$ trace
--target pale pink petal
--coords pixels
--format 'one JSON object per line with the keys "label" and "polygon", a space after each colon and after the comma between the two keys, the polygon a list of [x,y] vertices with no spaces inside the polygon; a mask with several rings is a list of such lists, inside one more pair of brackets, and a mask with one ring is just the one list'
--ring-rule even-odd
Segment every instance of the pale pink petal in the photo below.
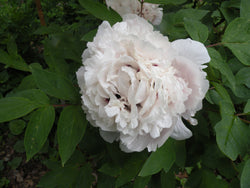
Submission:
{"label": "pale pink petal", "polygon": [[180,40],[176,40],[171,43],[173,48],[180,53],[179,54],[179,55],[187,58],[194,63],[201,65],[210,61],[210,57],[206,48],[202,43],[189,39],[178,39]]}
{"label": "pale pink petal", "polygon": [[171,133],[171,137],[177,140],[183,140],[191,137],[192,136],[192,132],[184,125],[180,117],[179,117],[176,124],[174,125],[174,129],[172,135]]}

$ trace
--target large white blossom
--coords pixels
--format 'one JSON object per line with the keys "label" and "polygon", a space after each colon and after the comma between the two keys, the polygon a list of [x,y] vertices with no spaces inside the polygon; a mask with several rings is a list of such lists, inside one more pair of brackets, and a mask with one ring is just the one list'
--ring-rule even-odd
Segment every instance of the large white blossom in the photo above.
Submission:
{"label": "large white blossom", "polygon": [[198,110],[202,109],[202,101],[208,89],[209,84],[206,78],[206,74],[202,69],[207,66],[202,64],[209,62],[210,58],[204,45],[190,39],[185,39],[177,40],[171,43],[166,36],[164,36],[157,31],[153,31],[152,25],[142,18],[135,15],[128,15],[124,17],[123,22],[117,23],[112,27],[105,21],[100,25],[96,36],[93,42],[89,42],[82,56],[83,65],[77,72],[77,77],[82,96],[83,108],[87,115],[87,119],[92,125],[100,128],[100,134],[106,141],[111,142],[115,140],[120,140],[120,147],[124,152],[141,151],[146,148],[150,151],[154,151],[159,147],[170,137],[179,140],[188,138],[192,136],[192,132],[183,124],[182,118],[186,119],[192,124],[197,124],[196,120],[192,118]]}
{"label": "large white blossom", "polygon": [[161,22],[163,14],[162,8],[161,7],[160,9],[158,4],[144,3],[139,2],[141,1],[135,0],[106,0],[106,2],[107,6],[118,12],[121,16],[123,16],[127,14],[136,14],[144,18],[149,21],[153,24],[155,25],[159,25]]}

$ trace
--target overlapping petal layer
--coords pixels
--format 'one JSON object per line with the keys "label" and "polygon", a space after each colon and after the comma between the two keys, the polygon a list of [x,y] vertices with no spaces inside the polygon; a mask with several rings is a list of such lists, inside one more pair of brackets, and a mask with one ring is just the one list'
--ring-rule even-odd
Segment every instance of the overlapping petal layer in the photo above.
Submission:
{"label": "overlapping petal layer", "polygon": [[188,120],[192,124],[196,124],[196,120],[192,118],[195,114],[202,106],[202,101],[208,88],[208,82],[206,79],[206,74],[202,69],[206,66],[202,65],[210,60],[207,51],[203,44],[190,39],[178,40],[171,43],[168,38],[153,30],[153,27],[145,20],[135,15],[125,15],[123,22],[118,23],[111,27],[108,22],[104,21],[100,26],[97,34],[93,42],[88,43],[88,47],[82,55],[83,65],[77,72],[78,83],[81,89],[83,108],[87,114],[87,118],[93,126],[99,127],[101,136],[108,142],[112,142],[115,140],[120,140],[121,149],[126,152],[141,151],[148,147],[148,151],[154,151],[164,143],[170,136],[176,139],[186,139],[193,135],[190,130],[186,128],[181,119],[182,117]]}

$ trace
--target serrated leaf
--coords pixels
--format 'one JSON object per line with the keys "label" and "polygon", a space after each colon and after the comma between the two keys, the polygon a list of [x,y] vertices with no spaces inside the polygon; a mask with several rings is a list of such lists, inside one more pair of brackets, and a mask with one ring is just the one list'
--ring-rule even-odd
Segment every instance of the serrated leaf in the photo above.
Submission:
{"label": "serrated leaf", "polygon": [[9,98],[4,98],[0,99],[0,123],[3,122],[9,121],[23,116],[29,113],[38,107],[40,107],[35,103],[34,102],[22,97],[7,97]]}
{"label": "serrated leaf", "polygon": [[194,20],[186,18],[184,18],[184,25],[186,30],[193,40],[195,40],[199,41],[203,43],[207,40],[208,36],[208,30],[207,26],[203,24],[199,21],[198,20]]}
{"label": "serrated leaf", "polygon": [[235,89],[236,85],[236,81],[235,77],[232,72],[232,71],[229,66],[221,56],[219,52],[212,48],[209,48],[208,51],[211,58],[211,62],[210,60],[209,65],[210,65],[221,72],[222,75],[224,75],[232,86],[233,89]]}
{"label": "serrated leaf", "polygon": [[25,151],[26,149],[27,160],[29,160],[38,152],[39,152],[42,147],[46,141],[54,122],[55,118],[55,112],[54,107],[50,106],[47,106],[40,108],[36,111],[32,113],[31,117],[25,132],[24,141]]}
{"label": "serrated leaf", "polygon": [[250,57],[249,53],[250,39],[250,19],[240,18],[236,18],[230,23],[226,29],[225,33],[222,40],[222,43],[231,50],[236,57],[244,64],[246,65],[250,65]]}
{"label": "serrated leaf", "polygon": [[60,99],[69,100],[75,102],[77,101],[79,97],[78,93],[76,89],[70,81],[65,77],[61,75],[59,75],[55,73],[44,70],[37,68],[33,67],[31,68],[32,72],[32,76],[33,75],[38,87],[42,90],[49,95],[56,97]]}
{"label": "serrated leaf", "polygon": [[79,106],[69,106],[65,108],[64,108],[60,115],[59,122],[58,120],[57,135],[59,147],[59,152],[62,162],[63,166],[70,157],[74,151],[76,147],[76,146],[81,140],[85,132],[86,126],[87,126],[87,122],[84,114]]}
{"label": "serrated leaf", "polygon": [[106,20],[107,21],[112,25],[118,22],[122,21],[122,20],[119,14],[112,10],[113,9],[108,10],[108,8],[104,5],[95,1],[87,0],[79,0],[80,3],[82,7],[83,7],[94,16],[102,20]]}
{"label": "serrated leaf", "polygon": [[240,8],[240,17],[249,19],[250,17],[250,1],[248,0],[241,0],[240,3],[241,1]]}
{"label": "serrated leaf", "polygon": [[220,106],[220,108],[222,120],[216,124],[215,128],[216,134],[216,140],[219,147],[222,152],[232,160],[235,160],[239,154],[244,154],[249,146],[249,140],[248,138],[250,133],[248,128],[239,118],[234,116],[234,107],[230,103],[225,101],[221,101]]}
{"label": "serrated leaf", "polygon": [[8,67],[10,67],[18,70],[25,71],[30,71],[28,66],[24,60],[23,60],[21,56],[17,55],[10,55],[4,51],[0,49],[0,63],[2,63],[6,65]]}
{"label": "serrated leaf", "polygon": [[250,183],[249,179],[250,175],[250,159],[248,159],[245,164],[241,175],[240,182],[241,188],[248,188],[250,187]]}
{"label": "serrated leaf", "polygon": [[176,155],[175,157],[174,140],[170,138],[169,138],[163,146],[159,148],[154,152],[153,152],[144,164],[139,174],[139,176],[145,176],[152,175],[157,173],[163,169],[164,169],[166,173],[171,167],[175,161]]}

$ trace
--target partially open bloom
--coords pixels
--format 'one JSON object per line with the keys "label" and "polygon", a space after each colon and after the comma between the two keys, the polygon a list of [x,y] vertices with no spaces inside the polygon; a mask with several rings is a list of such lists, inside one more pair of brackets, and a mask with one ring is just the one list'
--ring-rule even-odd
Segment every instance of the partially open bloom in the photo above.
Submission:
{"label": "partially open bloom", "polygon": [[137,0],[106,0],[106,2],[107,6],[118,12],[121,16],[123,16],[127,14],[136,14],[151,22],[151,23],[155,25],[159,25],[161,22],[163,14],[162,9],[161,7],[160,9],[158,4],[144,3],[142,3]]}
{"label": "partially open bloom", "polygon": [[92,125],[100,128],[100,134],[106,141],[111,142],[115,140],[120,140],[120,147],[124,152],[141,151],[146,148],[150,151],[154,151],[159,147],[170,137],[180,140],[188,138],[193,135],[190,130],[183,124],[182,118],[186,119],[192,124],[197,124],[196,120],[192,118],[198,110],[202,109],[202,101],[208,89],[209,84],[206,78],[206,74],[202,69],[206,66],[202,64],[209,62],[210,58],[204,45],[190,39],[176,40],[170,44],[169,39],[153,29],[152,25],[145,20],[135,15],[125,15],[123,22],[117,23],[112,27],[105,21],[100,25],[94,41],[87,44],[88,48],[84,52],[82,56],[83,65],[77,72],[77,77],[82,96],[83,108],[86,113],[87,118]]}

